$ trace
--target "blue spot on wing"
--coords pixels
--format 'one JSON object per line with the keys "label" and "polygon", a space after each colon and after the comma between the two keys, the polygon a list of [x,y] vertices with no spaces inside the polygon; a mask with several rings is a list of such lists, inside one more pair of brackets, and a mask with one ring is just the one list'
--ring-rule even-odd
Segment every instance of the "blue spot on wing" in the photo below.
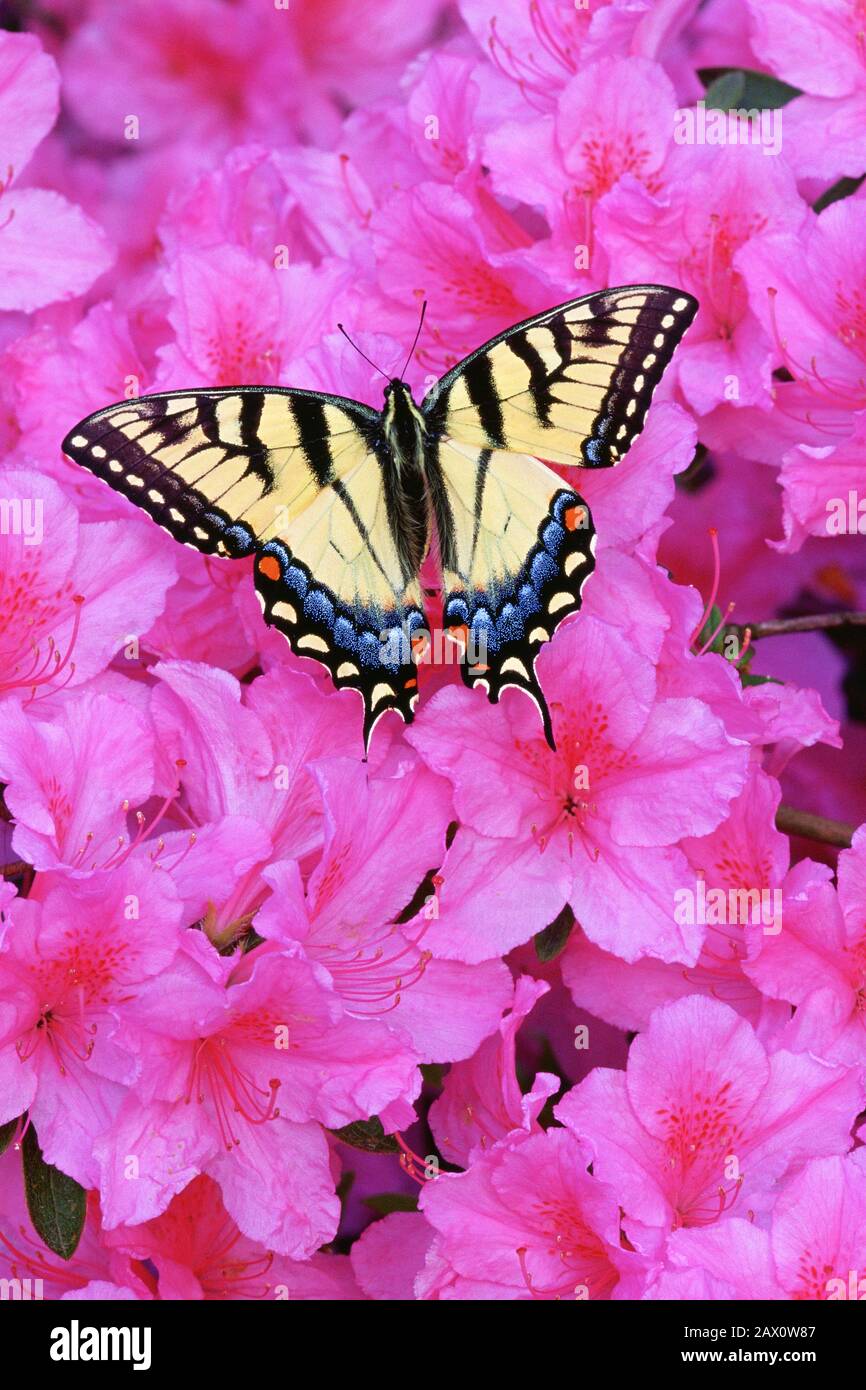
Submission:
{"label": "blue spot on wing", "polygon": [[518,608],[512,602],[506,602],[503,606],[497,625],[498,634],[501,641],[518,640],[523,636],[525,625],[524,618]]}
{"label": "blue spot on wing", "polygon": [[363,665],[368,666],[381,666],[382,644],[377,635],[371,632],[365,631],[358,634],[358,654]]}
{"label": "blue spot on wing", "polygon": [[562,526],[555,521],[550,521],[544,527],[541,538],[545,548],[553,557],[557,556],[566,537],[566,533]]}
{"label": "blue spot on wing", "polygon": [[334,605],[324,592],[320,590],[312,589],[307,593],[304,603],[304,613],[315,621],[327,627],[333,627],[334,619]]}
{"label": "blue spot on wing", "polygon": [[358,636],[355,628],[351,622],[341,615],[336,618],[333,630],[335,644],[351,652],[356,652],[358,648]]}
{"label": "blue spot on wing", "polygon": [[534,613],[539,611],[541,607],[541,601],[539,596],[535,589],[529,584],[523,584],[519,590],[518,601],[521,612],[527,617]]}
{"label": "blue spot on wing", "polygon": [[301,597],[304,597],[307,593],[309,581],[306,575],[301,569],[294,565],[290,565],[287,569],[284,577],[285,581],[291,589]]}
{"label": "blue spot on wing", "polygon": [[558,575],[558,567],[549,555],[544,552],[540,552],[533,558],[530,569],[530,578],[533,585],[536,589],[541,589],[544,584],[552,581]]}

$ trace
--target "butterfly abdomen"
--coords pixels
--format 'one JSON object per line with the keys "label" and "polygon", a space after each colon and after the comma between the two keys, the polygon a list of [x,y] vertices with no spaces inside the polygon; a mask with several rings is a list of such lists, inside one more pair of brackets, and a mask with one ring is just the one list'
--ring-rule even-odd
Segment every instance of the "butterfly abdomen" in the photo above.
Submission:
{"label": "butterfly abdomen", "polygon": [[386,391],[386,403],[382,415],[382,423],[385,460],[385,493],[389,519],[408,576],[416,574],[424,558],[429,534],[429,517],[430,507],[424,469],[426,430],[426,420],[416,405],[407,386],[402,381],[393,380]]}

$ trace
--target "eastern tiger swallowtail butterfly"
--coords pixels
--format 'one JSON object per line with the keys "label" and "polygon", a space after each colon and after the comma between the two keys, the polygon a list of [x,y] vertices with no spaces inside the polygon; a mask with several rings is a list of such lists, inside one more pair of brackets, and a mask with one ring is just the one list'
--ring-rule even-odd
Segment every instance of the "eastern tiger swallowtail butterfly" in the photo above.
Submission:
{"label": "eastern tiger swallowtail butterfly", "polygon": [[465,685],[483,687],[494,703],[508,685],[525,690],[536,702],[552,747],[551,721],[534,669],[538,650],[580,605],[583,586],[594,567],[595,532],[586,502],[540,460],[595,469],[618,464],[643,426],[652,393],[698,306],[693,298],[676,289],[650,285],[605,290],[542,312],[504,331],[445,373],[418,406],[401,378],[389,380],[381,412],[351,399],[309,390],[248,386],[166,392],[123,401],[87,416],[63,440],[63,451],[141,507],[176,539],[204,553],[236,558],[254,555],[254,580],[266,622],[284,633],[294,652],[326,665],[336,687],[356,689],[363,698],[365,745],[379,717],[390,708],[411,722],[417,700],[417,663],[423,658],[426,628],[419,574],[435,527],[443,586],[443,627],[463,652],[460,667]]}

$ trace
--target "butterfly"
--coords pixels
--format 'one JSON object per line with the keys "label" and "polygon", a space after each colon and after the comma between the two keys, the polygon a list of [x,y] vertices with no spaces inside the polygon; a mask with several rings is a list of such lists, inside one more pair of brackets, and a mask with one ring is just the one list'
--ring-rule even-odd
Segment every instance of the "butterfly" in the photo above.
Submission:
{"label": "butterfly", "polygon": [[418,698],[417,668],[430,648],[419,574],[435,531],[443,589],[443,631],[456,646],[463,682],[483,688],[493,703],[507,686],[523,689],[538,705],[547,739],[553,747],[552,723],[535,671],[536,655],[565,618],[579,609],[583,587],[594,568],[595,532],[588,507],[577,491],[541,461],[597,470],[619,463],[643,426],[653,392],[698,307],[694,298],[677,289],[647,284],[604,290],[539,313],[497,335],[441,376],[418,405],[402,378],[388,379],[381,411],[349,398],[302,389],[248,386],[172,391],[127,400],[90,414],[65,436],[62,450],[145,510],[176,539],[206,554],[235,558],[254,556],[254,582],[266,622],[284,634],[296,654],[322,662],[338,689],[355,689],[363,699],[365,748],[380,717],[391,708],[410,723]]}

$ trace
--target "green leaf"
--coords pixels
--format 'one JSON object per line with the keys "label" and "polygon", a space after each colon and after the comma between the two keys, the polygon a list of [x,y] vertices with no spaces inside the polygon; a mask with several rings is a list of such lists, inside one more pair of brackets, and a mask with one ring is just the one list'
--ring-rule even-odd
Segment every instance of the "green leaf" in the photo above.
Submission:
{"label": "green leaf", "polygon": [[819,213],[835,202],[849,197],[858,190],[863,183],[866,175],[862,175],[858,177],[844,177],[840,179],[819,197],[813,206],[814,212]]}
{"label": "green leaf", "polygon": [[16,1131],[20,1119],[14,1119],[0,1126],[0,1155],[6,1151]]}
{"label": "green leaf", "polygon": [[26,1202],[33,1226],[47,1247],[64,1260],[70,1259],[78,1245],[84,1225],[86,1213],[86,1192],[74,1179],[44,1161],[35,1130],[31,1123],[23,1139],[23,1167]]}
{"label": "green leaf", "polygon": [[418,1193],[404,1193],[394,1192],[392,1193],[375,1194],[361,1200],[363,1204],[379,1215],[385,1216],[395,1212],[416,1212],[418,1208]]}
{"label": "green leaf", "polygon": [[705,93],[705,103],[707,107],[726,111],[740,106],[742,97],[746,86],[744,73],[740,71],[730,71],[722,75],[710,84]]}
{"label": "green leaf", "polygon": [[444,1064],[438,1063],[422,1063],[419,1068],[425,1082],[432,1087],[441,1090],[444,1084],[445,1072],[445,1068]]}
{"label": "green leaf", "polygon": [[398,1154],[400,1150],[398,1143],[391,1135],[386,1135],[378,1116],[370,1119],[352,1122],[341,1128],[330,1131],[336,1138],[354,1147],[366,1152],[384,1154]]}
{"label": "green leaf", "polygon": [[707,87],[704,98],[706,106],[726,111],[734,109],[755,110],[778,109],[803,93],[799,89],[771,75],[746,69],[704,69],[699,75]]}
{"label": "green leaf", "polygon": [[534,936],[534,943],[537,956],[540,962],[549,962],[557,957],[565,947],[575,923],[574,913],[570,905],[566,904],[552,923]]}

